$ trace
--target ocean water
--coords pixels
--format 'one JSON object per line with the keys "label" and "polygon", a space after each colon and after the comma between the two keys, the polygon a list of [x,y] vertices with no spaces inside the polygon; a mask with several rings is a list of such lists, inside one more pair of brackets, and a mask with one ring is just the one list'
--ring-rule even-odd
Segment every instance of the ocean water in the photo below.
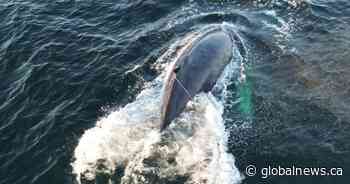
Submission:
{"label": "ocean water", "polygon": [[[18,184],[135,183],[246,184],[264,183],[281,184],[297,183],[304,184],[347,184],[350,178],[350,3],[345,0],[164,0],[117,0],[61,0],[57,1],[31,0],[2,0],[0,6],[0,184]],[[162,86],[168,68],[189,42],[206,31],[214,28],[229,31],[236,44],[232,50],[235,56],[225,70],[212,93],[207,94],[201,93],[190,102],[182,114],[164,135],[159,135],[159,110],[161,102]],[[260,173],[250,178],[245,172],[248,165],[255,165],[258,170],[270,166],[343,168],[342,176],[271,176],[263,179]]]}

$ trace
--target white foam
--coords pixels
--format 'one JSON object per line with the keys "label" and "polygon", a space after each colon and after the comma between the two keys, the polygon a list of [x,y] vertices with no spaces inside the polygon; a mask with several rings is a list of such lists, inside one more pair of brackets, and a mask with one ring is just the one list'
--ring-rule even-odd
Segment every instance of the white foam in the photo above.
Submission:
{"label": "white foam", "polygon": [[[83,178],[87,180],[94,180],[99,169],[114,176],[117,168],[121,168],[125,171],[119,179],[121,183],[166,183],[176,180],[180,180],[190,184],[206,183],[211,184],[229,184],[240,183],[242,177],[235,165],[234,155],[227,153],[227,138],[222,117],[223,109],[223,104],[211,94],[202,93],[197,95],[187,106],[183,113],[169,127],[161,136],[159,131],[162,84],[164,73],[153,82],[153,86],[142,91],[135,101],[99,120],[94,127],[86,131],[81,138],[74,152],[75,161],[72,163],[73,171],[77,176],[78,182]],[[224,86],[228,75],[232,74],[235,65],[229,65],[219,83]]]}

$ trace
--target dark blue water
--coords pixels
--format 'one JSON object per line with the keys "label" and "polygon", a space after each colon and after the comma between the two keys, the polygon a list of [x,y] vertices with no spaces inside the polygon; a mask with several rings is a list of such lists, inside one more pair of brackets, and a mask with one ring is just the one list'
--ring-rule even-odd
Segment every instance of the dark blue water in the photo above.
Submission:
{"label": "dark blue water", "polygon": [[[242,91],[242,86],[231,85],[228,90],[233,94],[225,106],[224,116],[226,128],[229,133],[229,151],[236,157],[236,165],[243,174],[246,166],[253,163],[259,168],[271,165],[310,167],[343,167],[343,176],[305,177],[273,177],[263,180],[258,177],[247,177],[242,183],[252,184],[264,181],[271,183],[318,183],[346,184],[350,178],[350,19],[350,2],[343,0],[298,0],[244,1],[167,0],[161,1],[147,0],[131,1],[87,0],[83,1],[65,0],[57,1],[31,0],[2,0],[0,7],[0,184],[37,184],[74,183],[75,177],[72,173],[73,152],[85,130],[94,126],[97,120],[106,114],[105,110],[120,107],[133,101],[148,82],[156,78],[161,72],[155,65],[156,61],[172,43],[205,26],[224,22],[234,26],[248,49],[243,53],[248,84]],[[232,103],[238,98],[241,103]]]}

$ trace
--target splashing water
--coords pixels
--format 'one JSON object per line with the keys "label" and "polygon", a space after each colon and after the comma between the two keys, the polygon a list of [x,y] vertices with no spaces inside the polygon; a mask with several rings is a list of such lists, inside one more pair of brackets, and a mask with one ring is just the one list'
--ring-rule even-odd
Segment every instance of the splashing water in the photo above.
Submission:
{"label": "splashing water", "polygon": [[[85,132],[75,150],[75,160],[72,164],[74,172],[77,176],[78,182],[91,181],[97,181],[99,175],[105,176],[108,182],[112,181],[124,184],[135,183],[178,183],[197,184],[201,183],[208,184],[231,184],[240,182],[242,177],[235,165],[234,157],[227,152],[227,137],[222,117],[223,109],[223,102],[218,100],[210,93],[199,93],[193,100],[189,102],[184,111],[163,133],[159,133],[161,100],[163,74],[152,82],[153,86],[142,91],[135,101],[99,120],[94,127]],[[231,63],[225,70],[217,85],[225,87],[228,77],[238,67]]]}

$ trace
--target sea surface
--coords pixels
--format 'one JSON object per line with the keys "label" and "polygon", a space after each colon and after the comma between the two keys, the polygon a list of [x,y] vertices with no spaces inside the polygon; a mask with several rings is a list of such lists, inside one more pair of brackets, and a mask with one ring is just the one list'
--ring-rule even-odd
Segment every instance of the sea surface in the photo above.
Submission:
{"label": "sea surface", "polygon": [[[113,0],[1,0],[0,5],[0,184],[74,184],[79,183],[176,184],[256,184],[260,183],[283,184],[347,184],[350,180],[350,1],[344,0]],[[159,115],[163,83],[167,70],[178,54],[196,37],[212,29],[222,29],[231,33],[235,43],[233,50],[235,56],[225,70],[214,91],[209,94],[198,94],[188,106],[185,111],[163,136],[159,134]],[[310,167],[343,168],[342,176],[271,176],[263,179],[258,170],[268,167]],[[254,165],[258,171],[257,176],[249,177],[245,172],[248,165]]]}

